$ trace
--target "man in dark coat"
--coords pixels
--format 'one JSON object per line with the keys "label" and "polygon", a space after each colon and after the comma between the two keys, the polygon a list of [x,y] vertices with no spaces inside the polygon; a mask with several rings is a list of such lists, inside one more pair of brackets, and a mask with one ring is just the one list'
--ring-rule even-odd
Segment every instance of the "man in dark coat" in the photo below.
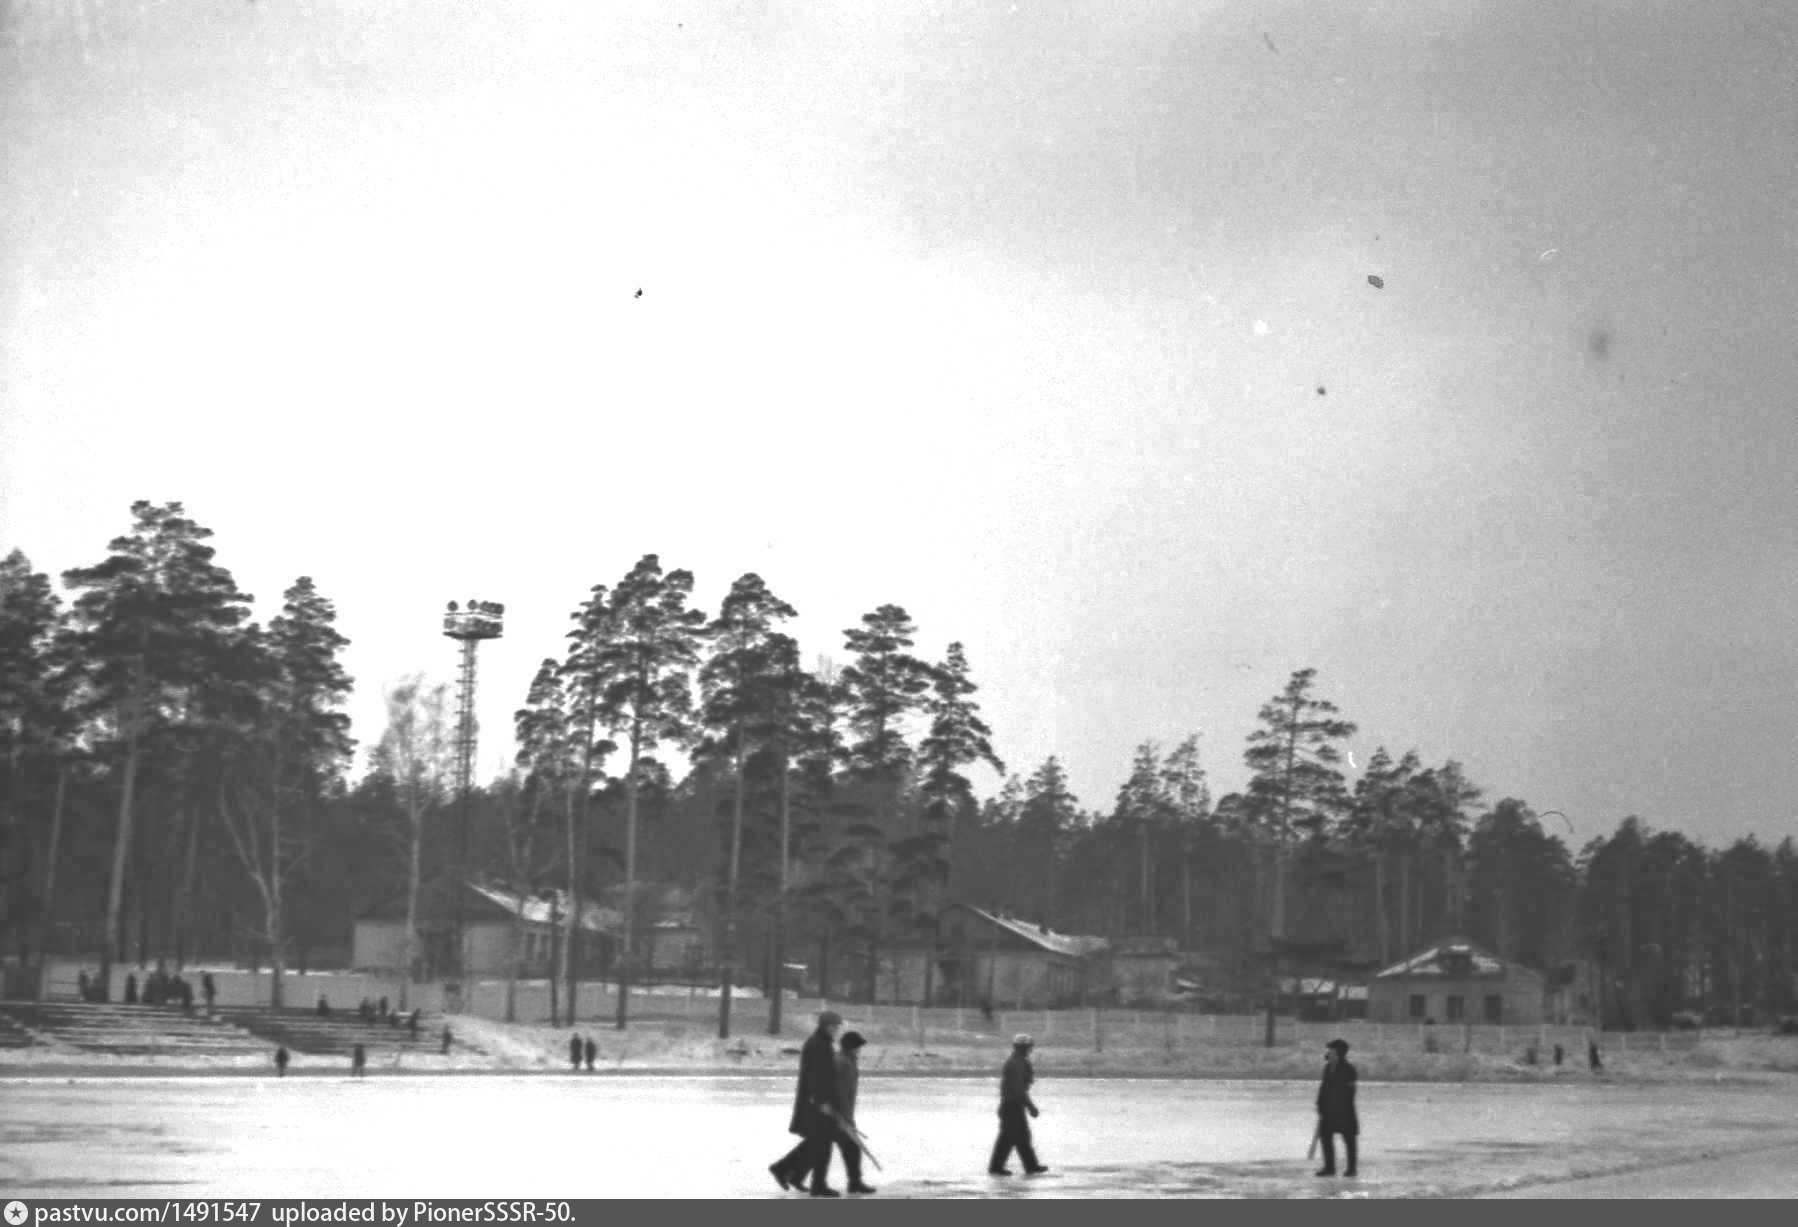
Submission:
{"label": "man in dark coat", "polygon": [[827,1184],[832,1144],[837,1131],[835,1115],[838,1093],[834,1045],[843,1020],[837,1012],[825,1009],[818,1016],[817,1026],[802,1048],[794,1111],[788,1129],[803,1141],[769,1169],[783,1189],[798,1184],[810,1172],[810,1195],[828,1197],[841,1195]]}
{"label": "man in dark coat", "polygon": [[1324,1165],[1316,1174],[1321,1177],[1336,1175],[1334,1136],[1340,1134],[1344,1140],[1346,1164],[1342,1174],[1351,1178],[1357,1174],[1358,1118],[1355,1103],[1357,1075],[1355,1067],[1347,1059],[1349,1045],[1343,1039],[1334,1039],[1326,1046],[1325,1067],[1316,1101],[1318,1114],[1317,1136],[1322,1146]]}
{"label": "man in dark coat", "polygon": [[580,1036],[576,1034],[570,1037],[568,1048],[572,1068],[576,1071],[580,1070],[583,1052],[583,1044]]}
{"label": "man in dark coat", "polygon": [[[842,1034],[836,1059],[837,1081],[836,1109],[839,1126],[834,1133],[834,1143],[841,1155],[848,1178],[848,1191],[853,1194],[872,1194],[877,1190],[863,1181],[861,1161],[864,1153],[854,1134],[856,1106],[859,1083],[859,1052],[867,1044],[865,1039],[858,1031],[849,1031]],[[804,1172],[789,1176],[789,1183],[797,1184],[804,1178]]]}
{"label": "man in dark coat", "polygon": [[585,1069],[591,1073],[594,1069],[598,1050],[596,1042],[589,1036],[584,1043]]}
{"label": "man in dark coat", "polygon": [[1027,1116],[1034,1119],[1040,1113],[1030,1094],[1035,1074],[1029,1058],[1034,1046],[1033,1038],[1025,1033],[1014,1038],[1012,1054],[1002,1068],[999,1112],[1000,1129],[989,1163],[989,1175],[1012,1175],[1005,1165],[1015,1147],[1028,1176],[1048,1171],[1047,1166],[1040,1163],[1034,1149]]}

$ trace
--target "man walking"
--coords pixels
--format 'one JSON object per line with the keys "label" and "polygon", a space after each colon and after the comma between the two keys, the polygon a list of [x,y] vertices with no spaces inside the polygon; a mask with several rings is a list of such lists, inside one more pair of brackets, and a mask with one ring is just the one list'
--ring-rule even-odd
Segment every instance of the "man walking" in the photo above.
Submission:
{"label": "man walking", "polygon": [[[836,1105],[838,1126],[834,1135],[835,1145],[841,1154],[848,1179],[848,1191],[853,1194],[872,1194],[877,1190],[863,1182],[861,1165],[864,1152],[857,1139],[855,1115],[859,1078],[859,1051],[867,1044],[860,1032],[848,1031],[842,1035],[836,1057],[837,1085]],[[789,1176],[789,1183],[796,1185],[804,1179],[804,1171]]]}
{"label": "man walking", "polygon": [[828,1185],[828,1171],[836,1129],[837,1076],[834,1047],[843,1020],[837,1012],[826,1009],[818,1015],[817,1026],[802,1048],[795,1104],[788,1132],[801,1136],[802,1142],[769,1168],[783,1190],[798,1184],[810,1173],[810,1196],[837,1197],[840,1193]]}
{"label": "man walking", "polygon": [[1315,1174],[1321,1177],[1336,1175],[1334,1135],[1341,1134],[1344,1141],[1346,1164],[1342,1175],[1353,1178],[1357,1173],[1358,1120],[1355,1103],[1357,1071],[1346,1058],[1350,1046],[1338,1037],[1326,1046],[1325,1067],[1317,1097],[1318,1124],[1317,1133],[1323,1152],[1324,1166]]}
{"label": "man walking", "polygon": [[1029,1057],[1035,1043],[1029,1034],[1020,1034],[1014,1038],[1012,1054],[1003,1067],[1001,1077],[1001,1098],[998,1110],[1000,1129],[989,1164],[989,1175],[1008,1176],[1013,1173],[1005,1165],[1015,1147],[1027,1175],[1037,1175],[1049,1169],[1040,1163],[1034,1150],[1030,1126],[1026,1117],[1035,1118],[1040,1114],[1030,1094],[1035,1074]]}

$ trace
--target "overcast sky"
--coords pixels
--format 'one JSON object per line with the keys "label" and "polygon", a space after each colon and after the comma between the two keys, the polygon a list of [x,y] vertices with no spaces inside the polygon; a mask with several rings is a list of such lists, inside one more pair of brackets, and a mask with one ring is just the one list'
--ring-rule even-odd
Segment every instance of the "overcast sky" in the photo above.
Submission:
{"label": "overcast sky", "polygon": [[87,0],[14,0],[0,44],[0,541],[52,572],[97,561],[138,498],[185,501],[266,619],[293,578],[309,573],[339,608],[363,744],[379,736],[382,686],[413,670],[454,674],[439,615],[449,598],[504,601],[506,637],[481,649],[482,775],[509,753],[510,716],[591,584],[614,582],[646,551],[694,572],[707,610],[749,569],[797,607],[805,651],[843,657],[841,632],[882,602],[906,607],[929,657],[963,640],[1000,755],[1020,774],[1059,754],[1084,805],[1109,809],[1136,743],[1199,732],[1216,793],[1242,786],[1241,750],[1258,708],[1303,666],[1361,730],[1352,745],[1461,760],[1481,788],[1569,814],[1582,841],[1630,814],[1715,842],[1798,833],[1794,321],[1798,321],[1798,8],[1780,3],[756,3],[530,3],[490,0]]}

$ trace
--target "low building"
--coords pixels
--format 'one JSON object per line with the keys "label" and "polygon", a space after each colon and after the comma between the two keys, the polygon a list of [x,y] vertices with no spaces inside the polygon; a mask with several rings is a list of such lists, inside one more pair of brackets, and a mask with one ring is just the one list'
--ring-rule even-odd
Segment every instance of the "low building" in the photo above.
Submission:
{"label": "low building", "polygon": [[1164,1005],[1177,997],[1176,979],[1183,957],[1174,938],[1162,937],[1114,938],[1100,957],[1105,961],[1116,1000],[1122,1004]]}
{"label": "low building", "polygon": [[1462,938],[1447,938],[1377,973],[1369,987],[1368,1014],[1373,1021],[1455,1024],[1535,1025],[1545,1021],[1546,985],[1542,973],[1502,959]]}
{"label": "low building", "polygon": [[[566,935],[567,893],[559,890],[528,897],[500,887],[439,880],[420,887],[410,973],[415,981],[441,979],[456,974],[455,933],[459,918],[463,933],[462,973],[469,978],[506,978],[512,973],[514,950],[522,954],[520,973],[527,978],[543,978],[557,964]],[[355,922],[351,959],[354,970],[387,973],[405,972],[407,898],[403,891],[363,913]],[[615,911],[583,902],[573,957],[578,975],[598,978],[610,973],[619,917]]]}
{"label": "low building", "polygon": [[1087,1003],[1111,992],[1110,971],[1104,956],[1108,946],[1104,938],[1059,933],[1013,916],[955,902],[939,913],[935,947],[898,947],[886,950],[879,985],[883,1001],[926,1003],[926,965],[935,962],[928,979],[930,1004],[1002,1008],[1043,1008]]}

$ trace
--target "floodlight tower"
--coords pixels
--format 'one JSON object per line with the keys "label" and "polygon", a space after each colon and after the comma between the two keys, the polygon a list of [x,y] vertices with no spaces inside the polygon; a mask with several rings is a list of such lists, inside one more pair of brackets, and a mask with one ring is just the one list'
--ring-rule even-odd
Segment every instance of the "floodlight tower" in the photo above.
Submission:
{"label": "floodlight tower", "polygon": [[469,864],[469,840],[473,766],[477,735],[475,711],[476,681],[476,651],[481,641],[502,636],[504,604],[472,600],[459,609],[456,601],[449,601],[443,624],[443,634],[461,643],[457,743],[457,785],[460,809],[460,854],[454,886],[454,942],[452,962],[458,981],[465,975],[465,934],[464,905]]}

